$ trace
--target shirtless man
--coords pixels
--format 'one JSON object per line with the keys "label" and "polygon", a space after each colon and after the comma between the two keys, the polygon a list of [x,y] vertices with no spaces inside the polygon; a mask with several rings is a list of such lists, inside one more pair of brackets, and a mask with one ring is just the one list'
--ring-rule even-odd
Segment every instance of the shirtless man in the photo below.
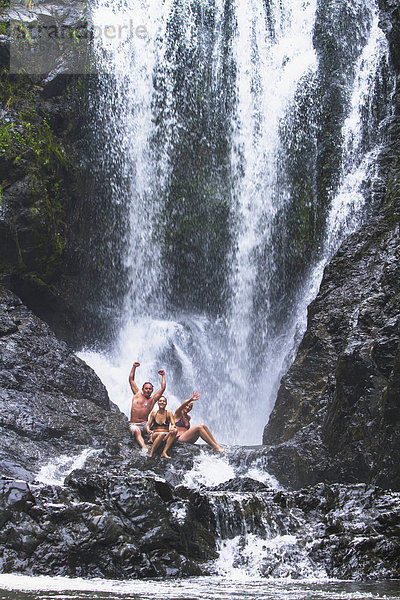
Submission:
{"label": "shirtless man", "polygon": [[155,404],[164,393],[166,387],[165,370],[159,370],[158,373],[162,377],[161,382],[161,386],[159,390],[153,394],[153,385],[149,382],[144,383],[141,391],[134,380],[136,368],[140,366],[140,362],[134,362],[129,375],[129,381],[133,394],[129,427],[131,432],[135,437],[141,449],[147,453],[147,448],[142,435],[146,428],[148,417]]}

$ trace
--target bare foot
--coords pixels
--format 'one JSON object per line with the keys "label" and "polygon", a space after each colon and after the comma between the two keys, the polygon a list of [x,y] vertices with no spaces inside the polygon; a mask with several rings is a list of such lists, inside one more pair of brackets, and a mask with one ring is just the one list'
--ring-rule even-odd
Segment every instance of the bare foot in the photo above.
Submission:
{"label": "bare foot", "polygon": [[165,458],[170,459],[171,457],[163,452],[161,455],[161,457]]}
{"label": "bare foot", "polygon": [[222,446],[217,446],[217,448],[215,448],[216,451],[222,453],[220,452],[224,452],[224,448],[220,447]]}
{"label": "bare foot", "polygon": [[147,447],[146,445],[141,448],[141,452],[145,455],[147,455],[149,451],[148,445]]}

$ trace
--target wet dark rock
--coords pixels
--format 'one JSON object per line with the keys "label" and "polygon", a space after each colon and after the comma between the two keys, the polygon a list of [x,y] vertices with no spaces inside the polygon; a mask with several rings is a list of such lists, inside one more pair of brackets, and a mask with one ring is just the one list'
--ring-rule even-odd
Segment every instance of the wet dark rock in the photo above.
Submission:
{"label": "wet dark rock", "polygon": [[[0,285],[0,397],[2,405],[0,448],[0,522],[1,572],[47,573],[79,576],[134,577],[197,575],[208,570],[201,565],[216,556],[215,537],[205,525],[211,521],[210,507],[204,499],[201,503],[194,496],[175,493],[172,483],[181,482],[201,450],[194,447],[176,447],[170,461],[145,457],[130,437],[126,417],[110,402],[105,388],[92,370],[55,337],[49,327],[24,306],[19,298]],[[63,486],[52,486],[35,483],[40,468],[62,457],[77,457],[85,450],[95,451],[86,461],[86,468],[75,470],[67,476]]]}
{"label": "wet dark rock", "polygon": [[396,72],[397,84],[392,116],[386,124],[386,138],[379,159],[382,190],[382,200],[375,215],[368,218],[363,227],[344,242],[325,270],[318,297],[309,305],[307,329],[293,364],[282,380],[275,406],[264,432],[263,443],[273,446],[268,450],[270,469],[283,484],[296,488],[321,481],[368,482],[390,489],[400,489],[400,473],[398,467],[400,456],[399,416],[400,352],[400,169],[400,106],[399,101],[400,69],[398,57],[400,18],[397,2],[382,0],[379,4],[381,10],[382,26],[390,41],[392,64]]}
{"label": "wet dark rock", "polygon": [[378,0],[378,4],[380,9],[380,26],[386,34],[389,40],[391,53],[393,62],[398,72],[400,72],[400,9],[397,0]]}
{"label": "wet dark rock", "polygon": [[43,87],[42,94],[44,98],[51,98],[59,96],[63,93],[72,79],[70,76],[70,70],[68,65],[62,65],[56,69],[49,74],[43,82]]}
{"label": "wet dark rock", "polygon": [[1,572],[29,572],[35,574],[47,573],[89,577],[97,576],[115,578],[197,575],[206,571],[202,563],[215,557],[215,539],[196,518],[196,511],[189,501],[176,497],[171,487],[168,499],[159,490],[169,485],[153,476],[141,474],[126,476],[115,476],[95,474],[80,470],[72,473],[67,479],[64,487],[39,486],[5,479],[0,487],[0,516],[7,512],[7,522],[0,534],[0,544],[3,550]]}
{"label": "wet dark rock", "polygon": [[399,541],[392,527],[391,522],[395,523],[399,517],[399,494],[394,492],[386,492],[379,488],[362,485],[346,486],[335,485],[331,486],[320,484],[314,488],[303,490],[294,495],[296,505],[304,509],[308,515],[318,515],[323,532],[322,539],[316,536],[311,547],[311,557],[317,561],[324,560],[329,575],[340,578],[377,579],[385,578],[399,571]]}
{"label": "wet dark rock", "polygon": [[[309,308],[308,327],[294,363],[282,381],[276,404],[265,431],[264,442],[268,444],[282,444],[274,451],[276,467],[272,470],[277,476],[281,473],[295,485],[311,484],[318,480],[351,482],[356,481],[376,482],[385,487],[400,489],[399,472],[397,466],[400,456],[398,420],[398,397],[391,394],[392,382],[398,379],[398,355],[400,347],[400,292],[398,284],[400,278],[399,227],[387,213],[346,240],[325,271],[319,294]],[[280,469],[278,455],[285,461]]]}
{"label": "wet dark rock", "polygon": [[[69,39],[65,53],[60,44],[60,55],[52,54],[53,46],[46,55],[52,56],[46,72],[46,65],[38,75],[35,54],[39,27],[49,27],[75,29],[83,24],[83,3],[58,2],[33,4],[29,7],[12,3],[10,9],[3,8],[0,15],[1,28],[8,34],[0,36],[0,62],[1,66],[0,107],[4,142],[0,159],[1,200],[0,231],[0,281],[21,297],[27,306],[52,326],[58,336],[71,344],[77,341],[82,302],[79,279],[80,268],[82,263],[82,247],[78,250],[78,224],[85,199],[85,186],[90,179],[82,164],[85,133],[82,125],[85,106],[86,81],[78,64],[67,53],[76,46]],[[15,64],[18,54],[15,27],[9,27],[10,16],[35,32],[29,44],[29,52],[34,58],[33,70],[23,56],[22,70]],[[13,72],[10,73],[10,40],[13,35],[12,44]]]}
{"label": "wet dark rock", "polygon": [[[276,483],[266,472],[276,457],[271,447],[227,448],[222,457],[205,446],[178,444],[171,448],[171,460],[145,457],[130,438],[126,418],[110,402],[103,386],[91,369],[71,353],[66,344],[57,340],[49,328],[26,308],[16,296],[4,288],[0,288],[1,361],[0,388],[2,407],[0,450],[0,528],[0,572],[113,578],[190,576],[212,573],[220,544],[232,540],[235,566],[248,568],[254,536],[259,540],[257,563],[262,575],[299,577],[314,573],[316,567],[334,577],[368,578],[395,577],[399,575],[399,545],[400,511],[399,494],[364,485],[344,486],[322,484],[295,492],[278,489]],[[216,456],[216,470],[220,460],[231,465],[235,478],[216,486],[208,487],[203,483],[195,489],[187,485],[196,478],[186,477],[206,455]],[[38,471],[43,465],[54,464],[61,455],[76,456],[88,447],[92,450],[83,467],[60,475],[58,486],[38,482]],[[265,475],[266,484],[247,476],[251,472]]]}
{"label": "wet dark rock", "polygon": [[[213,502],[217,526],[223,540],[236,538],[237,546],[233,551],[233,566],[251,569],[253,559],[260,573],[265,576],[298,578],[317,573],[338,578],[363,579],[380,579],[388,577],[396,577],[400,567],[398,538],[395,532],[400,514],[399,494],[364,485],[335,485],[319,484],[296,492],[269,490],[247,493],[224,493],[219,485],[219,492],[202,490]],[[251,537],[254,533],[265,543],[255,546],[251,557]]]}
{"label": "wet dark rock", "polygon": [[0,423],[0,465],[4,474],[31,479],[43,464],[60,455],[77,455],[86,447],[105,448],[111,441],[126,443],[130,440],[126,417],[110,403],[107,392],[95,373],[69,350],[65,343],[59,341],[45,323],[41,321],[26,308],[17,296],[0,285],[0,395],[2,407]]}
{"label": "wet dark rock", "polygon": [[220,491],[247,492],[252,492],[256,493],[265,491],[268,487],[267,485],[259,481],[254,480],[249,477],[241,477],[232,479],[213,487],[209,488],[210,490],[215,491]]}
{"label": "wet dark rock", "polygon": [[[396,578],[400,573],[400,545],[399,541],[400,511],[399,493],[364,485],[333,485],[321,484],[294,492],[276,490],[246,478],[240,486],[239,479],[213,488],[191,489],[184,486],[173,487],[153,473],[133,471],[125,466],[119,475],[83,469],[71,472],[62,486],[50,486],[3,478],[0,483],[0,546],[2,550],[1,571],[73,576],[122,578],[133,577],[172,577],[213,573],[212,560],[217,557],[219,544],[235,539],[232,549],[233,564],[240,568],[251,568],[253,559],[261,575],[302,577],[320,572],[332,577],[356,579]],[[260,543],[252,549],[254,535]]]}

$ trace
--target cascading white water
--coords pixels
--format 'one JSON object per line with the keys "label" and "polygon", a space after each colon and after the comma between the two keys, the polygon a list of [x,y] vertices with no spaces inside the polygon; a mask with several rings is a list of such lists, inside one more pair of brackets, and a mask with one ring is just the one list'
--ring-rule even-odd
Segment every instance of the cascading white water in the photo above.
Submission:
{"label": "cascading white water", "polygon": [[[159,6],[153,2],[139,2],[135,0],[121,0],[112,4],[107,0],[99,0],[93,11],[93,26],[96,31],[114,31],[113,36],[102,35],[97,38],[97,68],[106,78],[100,78],[101,91],[96,96],[98,120],[96,125],[104,130],[106,142],[103,159],[111,184],[112,203],[126,205],[128,222],[125,228],[117,227],[117,233],[124,231],[120,244],[124,246],[123,258],[129,290],[121,319],[124,325],[133,326],[129,317],[133,305],[136,313],[142,316],[156,313],[159,299],[158,286],[161,275],[159,246],[154,243],[154,225],[158,212],[156,175],[156,166],[149,148],[149,141],[154,133],[152,108],[153,74],[157,59],[162,60],[158,52],[158,39],[164,35],[165,19],[164,14],[168,9],[168,3]],[[160,176],[167,172],[167,164],[157,171],[158,185]]]}
{"label": "cascading white water", "polygon": [[[313,77],[318,67],[312,41],[316,3],[294,0],[286,7],[276,0],[267,4],[259,0],[229,3],[233,28],[228,47],[236,66],[230,144],[232,189],[231,228],[233,242],[227,263],[225,279],[227,301],[222,314],[173,308],[166,301],[170,265],[163,262],[163,203],[168,194],[178,135],[189,126],[174,110],[175,72],[179,65],[172,57],[171,47],[183,56],[202,44],[207,26],[204,10],[212,15],[212,88],[217,87],[224,76],[223,54],[227,43],[223,37],[228,4],[222,0],[196,2],[121,0],[112,4],[105,0],[99,0],[92,17],[95,24],[134,22],[147,30],[144,38],[99,39],[97,58],[111,76],[101,83],[98,126],[106,129],[105,159],[111,179],[112,201],[128,206],[128,222],[120,241],[129,283],[117,342],[106,355],[85,351],[80,355],[95,369],[109,390],[111,399],[128,415],[131,397],[127,378],[132,362],[139,359],[138,383],[150,380],[157,384],[157,369],[163,367],[167,372],[167,395],[172,409],[197,387],[203,394],[193,413],[193,422],[206,421],[219,441],[227,443],[259,443],[281,376],[305,326],[306,306],[316,292],[325,262],[346,234],[356,228],[361,209],[359,184],[365,177],[367,163],[356,141],[363,127],[358,115],[368,102],[367,88],[387,47],[375,21],[369,40],[357,66],[351,111],[343,129],[353,160],[343,159],[342,188],[332,200],[322,258],[297,292],[297,302],[283,330],[274,331],[267,293],[261,317],[254,302],[262,271],[264,288],[277,273],[272,252],[265,258],[260,248],[268,248],[273,239],[274,218],[289,202],[289,192],[280,183],[281,124],[291,111],[305,75]],[[253,340],[254,327],[264,341],[261,346]],[[159,101],[160,79],[163,86],[163,105]],[[175,27],[180,40],[171,37]]]}
{"label": "cascading white water", "polygon": [[[280,138],[279,126],[294,99],[299,82],[306,73],[315,71],[316,57],[312,42],[312,35],[316,2],[303,3],[296,0],[288,6],[272,2],[267,28],[265,6],[256,0],[248,3],[236,2],[236,13],[238,31],[234,44],[237,67],[238,110],[232,157],[235,172],[243,174],[238,178],[238,214],[237,249],[234,257],[230,283],[232,297],[230,314],[227,319],[229,342],[222,352],[232,375],[232,388],[225,391],[239,399],[237,406],[240,428],[236,435],[239,442],[254,442],[262,436],[263,422],[253,416],[269,413],[268,399],[272,400],[270,387],[281,370],[283,355],[275,348],[269,353],[265,347],[258,350],[264,353],[262,373],[254,374],[253,364],[255,352],[253,341],[255,328],[259,326],[255,317],[254,298],[258,284],[258,250],[261,244],[269,245],[276,212],[284,208],[287,197],[278,185]],[[272,276],[270,265],[265,264],[265,277]],[[262,326],[267,329],[269,324],[265,321]]]}
{"label": "cascading white water", "polygon": [[[359,58],[356,67],[356,75],[349,113],[343,127],[343,142],[344,154],[342,162],[341,180],[339,189],[332,200],[328,221],[325,254],[330,257],[347,234],[355,230],[362,219],[366,195],[363,191],[363,185],[373,182],[376,177],[377,163],[376,159],[380,149],[379,143],[375,144],[367,151],[363,150],[363,134],[368,127],[374,127],[371,106],[372,96],[371,92],[382,59],[389,61],[387,41],[383,32],[379,27],[379,15],[373,10],[375,4],[371,3],[370,8],[373,13],[373,20],[368,41]],[[391,87],[394,91],[394,80]]]}

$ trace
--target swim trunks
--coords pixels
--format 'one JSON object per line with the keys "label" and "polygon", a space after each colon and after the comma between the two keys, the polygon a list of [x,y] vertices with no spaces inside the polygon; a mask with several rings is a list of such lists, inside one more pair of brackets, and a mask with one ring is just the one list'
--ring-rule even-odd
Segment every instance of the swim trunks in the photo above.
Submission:
{"label": "swim trunks", "polygon": [[141,434],[146,433],[146,429],[147,421],[143,422],[135,423],[130,422],[129,424],[129,428],[132,434],[134,434],[135,431],[139,431]]}

